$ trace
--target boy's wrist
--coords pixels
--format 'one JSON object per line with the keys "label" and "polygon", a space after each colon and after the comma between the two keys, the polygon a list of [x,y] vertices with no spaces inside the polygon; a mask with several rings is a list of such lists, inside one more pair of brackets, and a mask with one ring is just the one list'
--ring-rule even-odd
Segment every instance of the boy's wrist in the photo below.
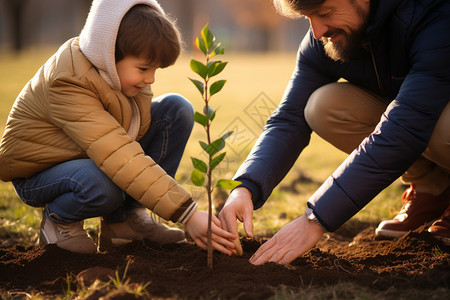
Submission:
{"label": "boy's wrist", "polygon": [[196,211],[197,211],[198,205],[196,202],[192,201],[192,202],[186,209],[177,221],[177,222],[183,224],[184,226]]}

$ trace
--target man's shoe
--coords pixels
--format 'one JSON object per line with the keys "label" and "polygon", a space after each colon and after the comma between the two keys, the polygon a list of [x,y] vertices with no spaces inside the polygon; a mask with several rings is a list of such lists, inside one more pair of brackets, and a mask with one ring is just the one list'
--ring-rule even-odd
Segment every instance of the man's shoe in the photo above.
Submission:
{"label": "man's shoe", "polygon": [[402,200],[403,206],[399,213],[395,216],[393,220],[386,220],[380,223],[375,232],[378,237],[398,238],[403,236],[410,231],[418,228],[440,217],[449,204],[450,198],[450,187],[440,195],[436,196],[424,193],[420,193],[415,190],[414,185],[412,185],[402,194]]}
{"label": "man's shoe", "polygon": [[152,218],[147,212],[147,208],[141,208],[134,210],[134,214],[127,218],[124,222],[108,224],[102,218],[99,236],[99,249],[102,251],[109,249],[115,246],[123,245],[131,242],[134,240],[140,240],[147,239],[157,243],[162,244],[186,242],[186,239],[184,231],[176,228],[171,228],[152,219]]}
{"label": "man's shoe", "polygon": [[446,210],[440,219],[439,219],[432,224],[428,230],[435,238],[443,242],[446,246],[450,246],[450,206],[448,206]]}
{"label": "man's shoe", "polygon": [[61,224],[55,223],[47,217],[43,211],[43,215],[40,228],[40,233],[39,244],[43,245],[54,244],[58,247],[75,253],[92,254],[97,252],[97,247],[95,243],[83,227],[83,221],[67,224]]}

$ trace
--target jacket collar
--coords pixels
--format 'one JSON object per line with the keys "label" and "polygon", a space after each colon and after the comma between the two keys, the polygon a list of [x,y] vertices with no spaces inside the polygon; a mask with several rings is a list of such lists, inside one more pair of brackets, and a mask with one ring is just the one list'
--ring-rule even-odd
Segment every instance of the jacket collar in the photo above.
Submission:
{"label": "jacket collar", "polygon": [[392,15],[392,14],[402,1],[403,2],[405,0],[370,0],[370,13],[368,26],[366,30],[367,36],[371,36],[378,33],[382,30],[385,25],[387,21]]}

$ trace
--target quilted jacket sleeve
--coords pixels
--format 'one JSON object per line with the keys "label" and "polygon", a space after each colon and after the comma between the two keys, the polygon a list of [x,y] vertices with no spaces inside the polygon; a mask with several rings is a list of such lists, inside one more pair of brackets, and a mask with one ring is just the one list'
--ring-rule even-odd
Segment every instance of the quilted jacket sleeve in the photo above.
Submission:
{"label": "quilted jacket sleeve", "polygon": [[[63,130],[65,134],[78,144],[106,175],[114,181],[117,185],[154,212],[165,219],[175,221],[180,214],[179,210],[182,206],[185,210],[187,204],[192,201],[190,194],[148,156],[144,153],[140,145],[129,137],[125,130],[105,108],[92,89],[86,87],[86,83],[71,76],[65,76],[65,74],[58,74],[53,82],[49,83],[48,108],[51,121]],[[115,97],[114,93],[110,93],[109,97]]]}

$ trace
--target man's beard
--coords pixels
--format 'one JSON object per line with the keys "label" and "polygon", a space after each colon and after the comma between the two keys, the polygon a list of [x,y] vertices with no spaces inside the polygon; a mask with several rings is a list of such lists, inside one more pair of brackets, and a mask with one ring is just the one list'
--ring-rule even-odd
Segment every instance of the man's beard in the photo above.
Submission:
{"label": "man's beard", "polygon": [[[362,45],[364,40],[364,30],[355,31],[351,31],[349,34],[343,30],[339,29],[334,29],[324,34],[321,38],[326,53],[329,57],[335,61],[339,61],[346,62],[350,59],[355,56],[356,53],[360,51]],[[333,42],[329,41],[328,37],[333,36],[335,33],[342,34],[345,36],[344,40],[342,41]],[[361,27],[365,29],[365,26]]]}
{"label": "man's beard", "polygon": [[[351,30],[349,33],[341,29],[333,28],[327,31],[321,38],[326,53],[332,60],[346,62],[353,57],[360,51],[363,44],[365,40],[365,31],[367,27],[368,18],[368,14],[354,1],[352,1],[354,9],[361,20],[364,20],[362,25],[359,28]],[[342,34],[346,37],[342,40],[334,43],[327,38],[337,34]]]}

